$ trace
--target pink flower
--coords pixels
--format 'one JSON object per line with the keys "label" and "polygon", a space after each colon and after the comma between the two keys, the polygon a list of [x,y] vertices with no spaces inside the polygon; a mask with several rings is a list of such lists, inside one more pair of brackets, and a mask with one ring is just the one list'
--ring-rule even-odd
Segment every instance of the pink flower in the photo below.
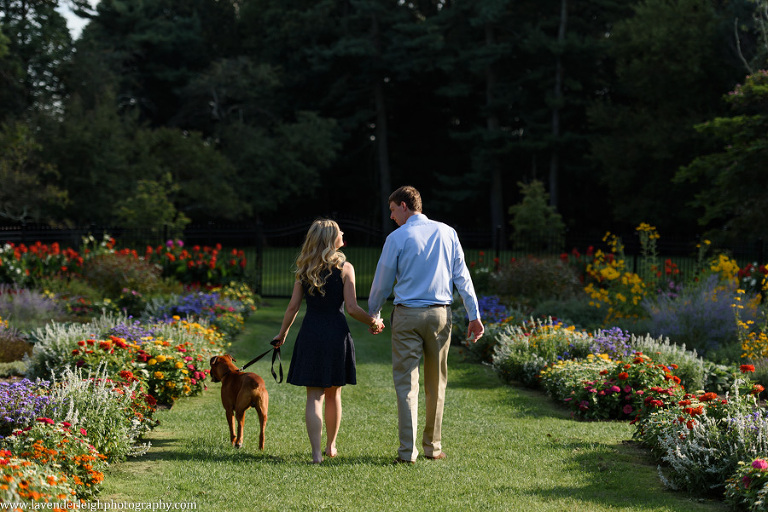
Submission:
{"label": "pink flower", "polygon": [[625,414],[629,414],[632,413],[633,409],[632,405],[628,405],[630,404],[624,406],[623,411]]}
{"label": "pink flower", "polygon": [[86,429],[82,428],[80,428],[80,433],[85,437],[87,437],[87,433]]}
{"label": "pink flower", "polygon": [[755,459],[752,463],[752,467],[758,469],[765,470],[763,469],[768,469],[768,462],[765,461],[767,460],[761,459]]}

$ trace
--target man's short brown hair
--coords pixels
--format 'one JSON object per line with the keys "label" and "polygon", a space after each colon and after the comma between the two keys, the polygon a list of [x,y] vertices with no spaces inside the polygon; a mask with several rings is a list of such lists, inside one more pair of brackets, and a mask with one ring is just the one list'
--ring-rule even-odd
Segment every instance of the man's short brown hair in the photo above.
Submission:
{"label": "man's short brown hair", "polygon": [[414,212],[422,212],[422,202],[420,194],[418,190],[412,186],[402,186],[393,192],[389,197],[389,202],[393,202],[397,205],[399,205],[403,202],[405,202],[407,208]]}

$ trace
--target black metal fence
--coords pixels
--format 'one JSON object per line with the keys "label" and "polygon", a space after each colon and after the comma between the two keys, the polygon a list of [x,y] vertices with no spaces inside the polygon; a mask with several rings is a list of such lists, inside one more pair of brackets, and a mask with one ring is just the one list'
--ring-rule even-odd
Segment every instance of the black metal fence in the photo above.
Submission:
{"label": "black metal fence", "polygon": [[[213,246],[220,243],[224,249],[238,248],[245,251],[247,259],[247,279],[257,292],[264,297],[290,297],[293,284],[292,268],[305,234],[313,219],[309,218],[277,224],[201,224],[187,226],[182,237],[187,245]],[[559,256],[564,253],[585,255],[591,248],[606,250],[606,244],[600,235],[588,235],[570,232],[558,239],[512,240],[503,247],[493,241],[497,239],[491,231],[465,230],[457,228],[468,261],[483,266],[490,267],[530,255],[539,256]],[[112,226],[90,226],[64,229],[45,227],[12,227],[0,227],[0,245],[9,242],[29,245],[39,241],[45,244],[57,242],[63,247],[80,248],[84,237],[92,236],[99,240],[106,234],[116,238],[119,247],[130,247],[142,252],[147,245],[157,246],[169,240],[168,230],[162,227],[131,229]],[[358,295],[363,298],[367,296],[386,234],[378,224],[358,218],[335,216],[343,231],[346,243],[344,252],[355,267]],[[697,264],[697,244],[703,241],[691,237],[662,236],[657,242],[658,256],[662,264],[668,258],[674,262],[683,274],[691,273]],[[726,251],[742,265],[752,262],[765,263],[766,249],[764,240],[752,240],[726,247],[713,247],[712,251]],[[635,233],[620,234],[627,259],[628,270],[638,271],[642,263],[640,241]]]}

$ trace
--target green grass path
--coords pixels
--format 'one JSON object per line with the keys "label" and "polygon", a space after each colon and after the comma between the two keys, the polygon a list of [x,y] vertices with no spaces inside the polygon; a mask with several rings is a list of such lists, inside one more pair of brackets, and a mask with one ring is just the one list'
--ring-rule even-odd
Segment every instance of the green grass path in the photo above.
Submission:
{"label": "green grass path", "polygon": [[[645,451],[629,441],[632,430],[628,424],[616,422],[587,423],[571,420],[567,411],[539,392],[502,385],[489,367],[464,362],[456,346],[451,349],[443,438],[447,461],[420,460],[413,466],[392,466],[398,444],[395,396],[391,379],[389,331],[374,338],[362,324],[349,320],[357,351],[358,384],[343,389],[343,418],[337,444],[339,456],[318,466],[309,464],[310,450],[304,423],[305,389],[286,384],[276,384],[270,375],[268,357],[248,368],[264,377],[271,397],[265,451],[257,450],[257,415],[250,409],[246,415],[245,447],[239,451],[230,447],[218,384],[211,384],[203,396],[181,400],[171,409],[158,412],[161,423],[148,437],[153,446],[147,455],[117,464],[107,471],[104,488],[99,498],[102,502],[194,502],[197,510],[215,512],[308,510],[381,511],[389,510],[612,511],[725,511],[725,505],[665,490],[658,479],[655,465]],[[277,333],[287,300],[273,300],[257,311],[230,350],[241,364],[267,349],[269,340]],[[293,342],[301,321],[301,313],[283,350],[286,375]]]}

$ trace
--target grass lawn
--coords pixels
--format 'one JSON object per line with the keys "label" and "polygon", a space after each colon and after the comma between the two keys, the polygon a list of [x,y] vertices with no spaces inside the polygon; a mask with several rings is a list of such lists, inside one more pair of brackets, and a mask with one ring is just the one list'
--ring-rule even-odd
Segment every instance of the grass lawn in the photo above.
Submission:
{"label": "grass lawn", "polygon": [[[457,347],[451,349],[443,444],[449,459],[431,462],[422,458],[413,466],[392,465],[398,447],[395,396],[391,379],[389,331],[375,338],[360,323],[350,320],[357,351],[358,385],[346,387],[342,394],[344,412],[337,444],[340,456],[313,466],[304,423],[305,389],[286,384],[276,384],[270,375],[268,357],[248,368],[264,376],[271,397],[265,451],[257,450],[257,415],[250,409],[246,415],[245,447],[238,451],[230,446],[218,384],[211,384],[203,396],[179,401],[172,409],[158,412],[161,423],[148,437],[153,446],[147,455],[120,463],[107,471],[101,502],[194,502],[198,511],[346,510],[355,511],[415,510],[596,511],[726,511],[725,505],[665,490],[646,451],[630,442],[632,427],[620,422],[579,423],[542,393],[502,385],[489,367],[464,362]],[[265,350],[278,329],[287,300],[279,299],[261,308],[249,321],[245,332],[230,349],[241,365]],[[284,348],[285,372],[300,323],[300,316]]]}

